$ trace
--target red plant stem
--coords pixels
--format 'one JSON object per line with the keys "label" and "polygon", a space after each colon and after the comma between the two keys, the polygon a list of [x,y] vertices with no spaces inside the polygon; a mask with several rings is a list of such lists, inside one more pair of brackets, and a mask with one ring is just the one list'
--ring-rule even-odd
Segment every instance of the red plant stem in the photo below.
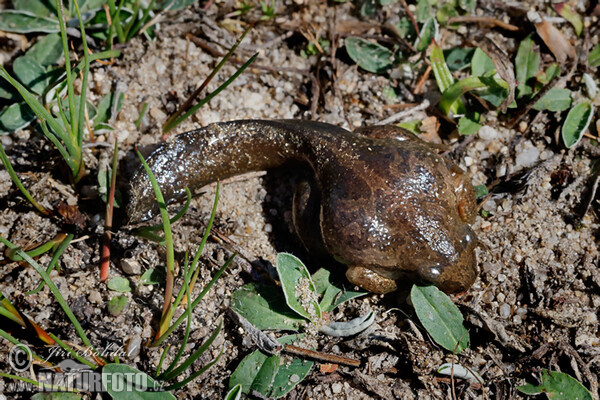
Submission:
{"label": "red plant stem", "polygon": [[114,149],[111,176],[111,183],[107,203],[105,223],[105,230],[104,232],[101,256],[100,273],[100,280],[104,281],[108,278],[110,266],[110,244],[112,236],[112,228],[116,179],[117,166],[118,144],[116,140]]}

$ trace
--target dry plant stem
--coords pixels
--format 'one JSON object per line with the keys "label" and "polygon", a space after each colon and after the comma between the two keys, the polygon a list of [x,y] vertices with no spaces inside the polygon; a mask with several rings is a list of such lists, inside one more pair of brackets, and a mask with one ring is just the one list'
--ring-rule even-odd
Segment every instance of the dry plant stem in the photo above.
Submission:
{"label": "dry plant stem", "polygon": [[430,65],[429,64],[425,72],[421,78],[418,82],[413,92],[416,95],[420,94],[425,83],[427,81],[432,70],[432,66]]}
{"label": "dry plant stem", "polygon": [[352,359],[347,357],[324,353],[311,350],[291,345],[284,345],[283,351],[292,354],[312,358],[321,361],[349,366],[356,367],[360,366],[360,361]]}
{"label": "dry plant stem", "polygon": [[400,120],[408,116],[410,116],[416,113],[424,110],[428,108],[430,104],[428,100],[424,100],[421,104],[414,107],[410,109],[401,111],[385,119],[378,122],[378,125],[386,125],[395,123]]}
{"label": "dry plant stem", "polygon": [[112,165],[111,176],[111,182],[106,209],[105,228],[102,247],[100,271],[100,280],[104,281],[108,278],[110,266],[110,244],[112,236],[112,227],[114,207],[114,202],[116,182],[117,167],[118,143],[115,136],[115,142]]}
{"label": "dry plant stem", "polygon": [[417,23],[405,0],[401,0],[401,3],[405,11],[409,17],[414,27],[418,37],[419,35],[420,37],[420,31]]}
{"label": "dry plant stem", "polygon": [[448,25],[456,23],[479,23],[492,26],[493,27],[497,26],[503,29],[510,31],[518,31],[519,29],[517,26],[504,22],[495,18],[482,16],[459,16],[451,18],[447,20]]}

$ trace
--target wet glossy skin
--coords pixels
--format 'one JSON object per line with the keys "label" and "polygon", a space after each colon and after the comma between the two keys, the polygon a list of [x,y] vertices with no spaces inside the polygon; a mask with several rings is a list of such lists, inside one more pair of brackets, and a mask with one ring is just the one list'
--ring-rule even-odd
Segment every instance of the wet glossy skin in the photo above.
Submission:
{"label": "wet glossy skin", "polygon": [[[475,254],[476,238],[468,223],[474,219],[476,208],[473,186],[460,168],[437,153],[436,149],[405,130],[392,126],[379,126],[360,129],[352,132],[327,124],[296,120],[269,121],[247,120],[215,124],[177,136],[173,141],[158,148],[147,161],[156,176],[167,203],[183,198],[185,185],[193,190],[215,181],[246,172],[276,167],[291,159],[302,160],[314,170],[314,181],[300,183],[295,193],[293,216],[296,231],[309,250],[320,251],[324,250],[349,268],[345,274],[351,282],[375,293],[384,293],[396,290],[396,279],[426,280],[433,283],[446,292],[459,292],[468,289],[477,277]],[[157,213],[156,201],[145,172],[140,168],[132,179],[128,212],[132,223],[146,220]]]}

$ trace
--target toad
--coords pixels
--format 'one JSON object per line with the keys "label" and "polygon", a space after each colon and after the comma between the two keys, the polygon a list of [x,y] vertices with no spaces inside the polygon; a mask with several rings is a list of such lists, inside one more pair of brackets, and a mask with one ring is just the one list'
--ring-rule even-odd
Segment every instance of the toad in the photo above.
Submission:
{"label": "toad", "polygon": [[[297,186],[293,203],[293,223],[299,237],[309,251],[325,251],[347,267],[346,275],[349,281],[371,292],[386,293],[396,290],[398,279],[424,280],[449,293],[466,291],[478,276],[475,255],[476,237],[469,224],[474,220],[476,212],[475,192],[469,179],[459,167],[439,154],[435,147],[421,140],[411,132],[395,126],[377,126],[360,128],[352,132],[329,124],[298,120],[241,120],[208,125],[204,128],[180,134],[154,151],[146,160],[157,179],[167,203],[181,200],[185,195],[185,186],[193,190],[213,182],[247,172],[277,167],[292,159],[303,161],[314,173],[314,180],[302,182]],[[145,221],[158,213],[158,205],[145,170],[141,167],[132,177],[128,213],[132,223]]]}

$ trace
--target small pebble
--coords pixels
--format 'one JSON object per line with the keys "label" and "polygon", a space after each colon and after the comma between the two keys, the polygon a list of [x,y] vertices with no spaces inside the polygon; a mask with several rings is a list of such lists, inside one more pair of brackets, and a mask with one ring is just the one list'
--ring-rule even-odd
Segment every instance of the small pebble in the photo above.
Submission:
{"label": "small pebble", "polygon": [[139,355],[142,341],[142,339],[140,335],[135,335],[133,336],[132,336],[127,345],[126,351],[129,359],[131,360],[138,356]]}
{"label": "small pebble", "polygon": [[331,387],[334,394],[338,394],[341,393],[342,389],[343,389],[343,385],[341,383],[337,382],[331,385],[333,386]]}
{"label": "small pebble", "polygon": [[120,260],[120,266],[124,273],[128,274],[129,275],[139,275],[141,272],[141,267],[140,263],[136,260],[132,258],[125,258]]}
{"label": "small pebble", "polygon": [[499,312],[500,316],[505,319],[509,318],[510,316],[511,308],[509,304],[503,303],[499,310]]}

